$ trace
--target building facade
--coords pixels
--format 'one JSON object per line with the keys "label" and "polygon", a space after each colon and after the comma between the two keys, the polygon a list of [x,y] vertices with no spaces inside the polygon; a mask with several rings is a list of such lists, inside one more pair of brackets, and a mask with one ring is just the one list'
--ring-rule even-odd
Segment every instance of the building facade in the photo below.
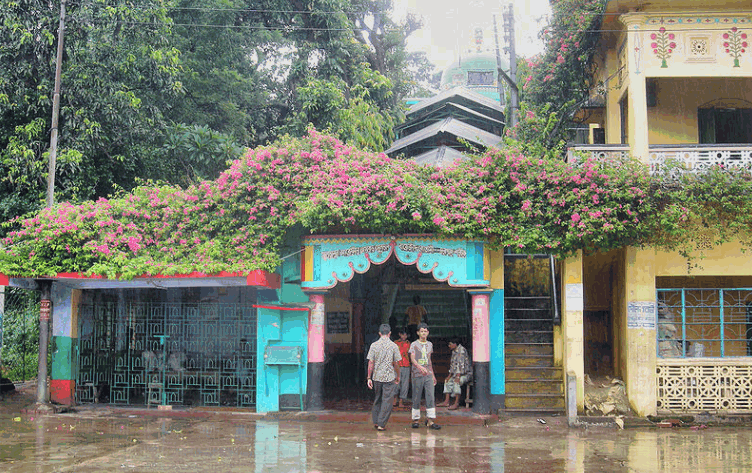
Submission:
{"label": "building facade", "polygon": [[[672,412],[695,413],[699,412],[752,413],[752,361],[752,260],[738,242],[714,246],[714,234],[687,235],[697,248],[692,258],[648,248],[627,248],[602,255],[583,256],[565,261],[562,278],[563,290],[562,359],[565,369],[575,374],[579,385],[594,357],[608,359],[616,375],[624,379],[632,408],[640,415]],[[725,1],[710,6],[696,0],[650,2],[608,1],[603,17],[596,60],[601,95],[581,118],[590,131],[590,144],[570,149],[570,159],[576,159],[575,150],[595,156],[631,154],[657,173],[670,161],[681,163],[687,172],[700,172],[712,165],[749,168],[752,164],[752,16],[749,1]]]}

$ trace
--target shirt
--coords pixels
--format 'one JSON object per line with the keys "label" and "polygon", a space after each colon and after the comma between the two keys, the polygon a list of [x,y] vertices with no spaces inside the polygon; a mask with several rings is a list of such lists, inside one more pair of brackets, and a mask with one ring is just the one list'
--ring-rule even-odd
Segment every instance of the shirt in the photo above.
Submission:
{"label": "shirt", "polygon": [[424,317],[427,313],[426,309],[419,305],[415,305],[417,306],[412,306],[407,308],[406,313],[409,325],[417,325],[422,322]]}
{"label": "shirt", "polygon": [[452,352],[450,362],[449,374],[454,376],[458,374],[462,376],[467,375],[472,375],[472,368],[467,351],[462,345],[458,345]]}
{"label": "shirt", "polygon": [[394,362],[399,362],[402,358],[398,347],[395,343],[387,338],[381,338],[370,345],[367,360],[374,362],[374,368],[372,374],[372,380],[382,382],[389,382],[394,381],[396,377],[393,365]]}
{"label": "shirt", "polygon": [[416,362],[421,366],[428,369],[428,374],[426,375],[420,372],[418,368],[413,365],[412,368],[411,373],[413,377],[432,376],[433,374],[433,369],[431,359],[431,355],[433,351],[432,342],[428,341],[424,343],[420,342],[420,340],[416,340],[410,345],[409,353],[415,355]]}
{"label": "shirt", "polygon": [[410,359],[409,354],[410,342],[406,340],[403,342],[402,340],[398,340],[394,343],[396,343],[399,349],[402,358],[399,364],[400,367],[410,367]]}

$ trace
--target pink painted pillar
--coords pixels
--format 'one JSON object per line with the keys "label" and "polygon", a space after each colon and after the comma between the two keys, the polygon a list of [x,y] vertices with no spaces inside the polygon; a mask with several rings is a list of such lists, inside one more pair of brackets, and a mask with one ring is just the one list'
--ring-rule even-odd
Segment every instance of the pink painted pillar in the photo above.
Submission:
{"label": "pink painted pillar", "polygon": [[308,335],[308,355],[307,410],[311,411],[324,410],[323,399],[323,387],[325,352],[325,317],[326,319],[325,297],[325,293],[309,293],[309,301],[313,304],[309,314]]}
{"label": "pink painted pillar", "polygon": [[490,411],[490,374],[489,370],[490,360],[490,290],[478,290],[476,291],[469,291],[471,295],[472,319],[472,326],[473,338],[472,342],[473,352],[474,395],[473,412],[487,415]]}

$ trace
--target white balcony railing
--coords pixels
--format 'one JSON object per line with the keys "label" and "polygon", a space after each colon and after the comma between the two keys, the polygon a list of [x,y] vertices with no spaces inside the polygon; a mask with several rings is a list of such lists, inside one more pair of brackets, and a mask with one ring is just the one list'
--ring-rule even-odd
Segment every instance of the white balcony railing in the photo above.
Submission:
{"label": "white balcony railing", "polygon": [[[687,145],[650,145],[649,150],[649,159],[650,173],[654,174],[661,171],[665,163],[671,161],[682,164],[687,172],[694,173],[702,172],[712,166],[722,166],[728,168],[744,168],[752,170],[752,144],[738,144],[699,145],[689,144]],[[568,162],[575,162],[577,158],[575,152],[583,152],[596,159],[613,158],[624,158],[629,156],[629,145],[615,144],[609,145],[578,145],[568,149]]]}
{"label": "white balcony railing", "polygon": [[674,161],[682,164],[689,173],[699,173],[713,166],[722,166],[726,168],[743,168],[752,169],[752,145],[727,145],[659,145],[649,146],[649,161],[651,173],[659,172],[666,161]]}
{"label": "white balcony railing", "polygon": [[577,145],[568,149],[567,158],[567,162],[573,163],[578,160],[575,152],[583,152],[588,156],[597,159],[626,159],[630,154],[629,146],[620,144],[598,144],[596,145]]}

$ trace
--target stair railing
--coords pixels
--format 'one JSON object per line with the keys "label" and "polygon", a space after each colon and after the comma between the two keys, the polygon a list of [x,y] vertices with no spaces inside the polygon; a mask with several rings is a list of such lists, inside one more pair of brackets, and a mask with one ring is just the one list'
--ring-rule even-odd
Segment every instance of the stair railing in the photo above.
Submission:
{"label": "stair railing", "polygon": [[553,255],[549,255],[550,264],[551,284],[552,303],[553,325],[561,325],[561,317],[559,309],[558,299],[557,294],[556,273],[555,268],[555,259]]}

